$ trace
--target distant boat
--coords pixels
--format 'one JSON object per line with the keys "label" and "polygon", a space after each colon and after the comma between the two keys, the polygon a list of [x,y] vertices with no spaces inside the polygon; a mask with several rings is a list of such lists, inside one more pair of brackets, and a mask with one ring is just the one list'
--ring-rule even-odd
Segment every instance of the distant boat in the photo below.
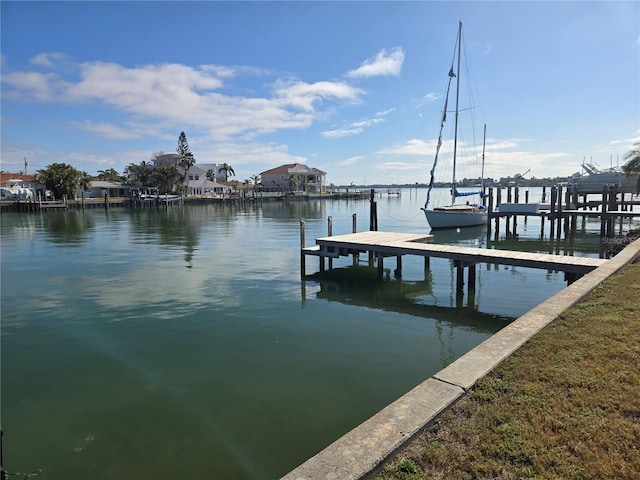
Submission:
{"label": "distant boat", "polygon": [[584,194],[595,193],[602,193],[603,187],[609,185],[617,187],[619,193],[637,193],[640,188],[640,176],[636,174],[628,176],[624,173],[620,167],[611,167],[603,170],[592,163],[582,163],[583,172],[575,172],[568,180],[566,185],[570,188],[575,187],[578,193]]}
{"label": "distant boat", "polygon": [[[443,108],[438,142],[434,161],[431,171],[431,177],[424,207],[422,209],[429,224],[432,229],[454,228],[474,226],[486,224],[487,220],[487,211],[485,206],[480,203],[473,204],[469,202],[463,203],[456,203],[457,198],[474,195],[482,197],[483,193],[484,173],[484,141],[483,145],[482,166],[482,181],[479,192],[459,192],[456,187],[456,170],[458,138],[459,103],[460,81],[461,47],[462,43],[462,23],[460,21],[456,43],[457,54],[455,53],[448,76],[447,91]],[[430,194],[435,182],[435,171],[442,142],[442,133],[446,118],[448,100],[451,84],[454,77],[456,81],[456,96],[455,117],[452,178],[451,189],[451,205],[429,208]],[[457,60],[456,72],[454,74],[454,64]],[[485,140],[486,138],[486,124],[485,126]]]}
{"label": "distant boat", "polygon": [[8,186],[4,187],[0,187],[0,200],[33,200],[35,196],[33,189],[23,186],[23,180],[19,179],[12,179],[7,182]]}
{"label": "distant boat", "polygon": [[182,196],[174,194],[147,194],[143,193],[138,197],[141,202],[148,203],[168,203],[180,201],[182,198]]}

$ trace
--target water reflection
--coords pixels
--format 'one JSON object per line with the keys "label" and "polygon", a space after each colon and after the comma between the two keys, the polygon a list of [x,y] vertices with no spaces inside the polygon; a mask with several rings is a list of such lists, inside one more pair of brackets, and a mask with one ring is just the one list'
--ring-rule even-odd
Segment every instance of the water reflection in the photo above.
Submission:
{"label": "water reflection", "polygon": [[462,295],[452,297],[450,305],[438,304],[435,297],[431,270],[426,270],[424,281],[390,280],[377,279],[377,268],[366,266],[353,266],[317,273],[306,281],[316,283],[319,287],[315,297],[348,305],[353,305],[438,320],[465,327],[478,332],[493,332],[510,322],[512,318],[500,315],[484,313],[478,310],[474,295],[469,295],[468,305],[462,305]]}
{"label": "water reflection", "polygon": [[487,225],[482,225],[480,226],[475,226],[455,229],[433,230],[429,233],[433,236],[433,243],[442,244],[453,244],[470,247],[476,247],[480,248],[486,246],[487,242]]}
{"label": "water reflection", "polygon": [[84,215],[84,211],[72,210],[63,212],[54,212],[40,213],[40,219],[50,241],[60,245],[69,247],[86,242],[87,232],[95,227],[95,223],[90,215]]}

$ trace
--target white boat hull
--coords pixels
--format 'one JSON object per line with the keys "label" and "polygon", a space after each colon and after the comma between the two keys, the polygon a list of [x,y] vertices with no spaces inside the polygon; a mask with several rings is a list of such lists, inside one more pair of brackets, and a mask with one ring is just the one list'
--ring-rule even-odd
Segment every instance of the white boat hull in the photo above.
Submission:
{"label": "white boat hull", "polygon": [[432,229],[453,228],[457,228],[483,225],[487,223],[488,217],[487,213],[485,209],[463,208],[449,207],[451,208],[445,208],[428,210],[424,209],[425,216],[429,224]]}

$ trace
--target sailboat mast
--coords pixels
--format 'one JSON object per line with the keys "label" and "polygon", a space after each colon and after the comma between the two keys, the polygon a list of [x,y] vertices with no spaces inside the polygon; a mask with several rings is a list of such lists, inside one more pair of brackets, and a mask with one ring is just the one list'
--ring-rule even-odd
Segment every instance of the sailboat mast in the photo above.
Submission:
{"label": "sailboat mast", "polygon": [[483,139],[482,161],[481,172],[481,194],[484,194],[484,180],[485,160],[485,156],[486,134],[486,124],[484,124]]}
{"label": "sailboat mast", "polygon": [[452,206],[455,202],[456,169],[457,147],[458,128],[459,106],[460,75],[461,54],[462,32],[462,22],[459,22],[458,41],[458,50],[456,84],[456,96],[455,115],[454,138],[453,163],[451,198]]}

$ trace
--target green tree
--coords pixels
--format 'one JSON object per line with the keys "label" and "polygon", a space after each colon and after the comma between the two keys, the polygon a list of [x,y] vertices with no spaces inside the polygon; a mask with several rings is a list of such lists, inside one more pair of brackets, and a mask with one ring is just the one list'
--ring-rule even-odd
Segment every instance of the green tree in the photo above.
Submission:
{"label": "green tree", "polygon": [[92,177],[86,172],[82,171],[79,180],[79,187],[84,191],[89,191],[91,188]]}
{"label": "green tree", "polygon": [[626,162],[622,167],[623,171],[627,176],[638,175],[638,178],[636,186],[636,194],[640,194],[640,142],[636,142],[631,151],[626,154],[624,158],[625,158]]}
{"label": "green tree", "polygon": [[295,174],[290,174],[289,177],[288,181],[290,190],[292,191],[297,190],[298,187],[297,178]]}
{"label": "green tree", "polygon": [[160,194],[171,193],[177,190],[181,190],[181,185],[183,180],[179,172],[175,166],[163,166],[161,165],[153,169],[152,176],[153,184],[157,187]]}
{"label": "green tree", "polygon": [[178,145],[176,150],[180,157],[179,164],[184,168],[185,172],[183,180],[185,184],[184,189],[186,191],[188,184],[188,174],[190,167],[194,165],[196,162],[195,158],[190,150],[186,135],[183,130],[180,134],[178,141]]}
{"label": "green tree", "polygon": [[127,182],[133,185],[143,187],[154,186],[152,176],[154,168],[151,162],[143,161],[137,165],[132,163],[125,167],[124,172]]}
{"label": "green tree", "polygon": [[213,169],[208,169],[206,173],[206,178],[211,181],[215,182],[216,178],[215,177],[215,173]]}
{"label": "green tree", "polygon": [[65,163],[53,163],[45,168],[37,171],[35,176],[37,182],[45,185],[46,189],[51,191],[55,199],[61,199],[65,196],[68,198],[75,198],[76,192],[80,187],[87,191],[90,187],[91,178],[86,172],[80,171],[72,166]]}
{"label": "green tree", "polygon": [[254,184],[253,190],[256,191],[259,183],[261,179],[260,175],[252,175],[250,178],[251,181],[253,181],[253,186]]}
{"label": "green tree", "polygon": [[106,170],[100,170],[96,173],[98,173],[98,178],[99,180],[108,181],[112,181],[119,182],[123,180],[122,176],[114,169],[110,168]]}
{"label": "green tree", "polygon": [[224,172],[225,178],[225,182],[229,182],[228,181],[229,176],[234,176],[235,174],[233,167],[226,163],[224,163],[219,169],[220,173]]}

